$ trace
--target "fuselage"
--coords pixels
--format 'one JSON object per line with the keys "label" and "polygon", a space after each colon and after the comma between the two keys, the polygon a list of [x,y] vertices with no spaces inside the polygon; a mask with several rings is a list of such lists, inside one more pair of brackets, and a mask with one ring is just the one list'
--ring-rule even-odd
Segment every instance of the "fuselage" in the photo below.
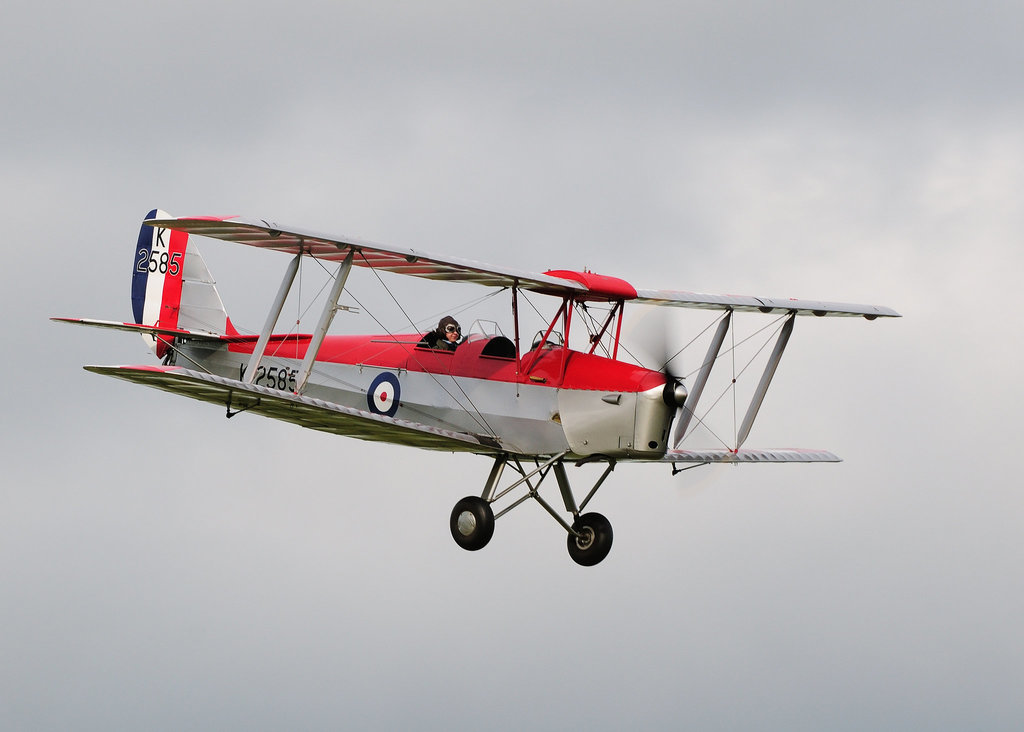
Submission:
{"label": "fuselage", "polygon": [[[440,428],[496,437],[514,453],[537,455],[567,453],[581,456],[638,457],[664,454],[674,407],[664,401],[664,374],[598,355],[547,345],[517,357],[514,343],[503,336],[470,335],[454,352],[421,347],[421,334],[375,336],[328,336],[321,346],[304,395],[354,408]],[[273,337],[252,382],[286,391],[294,390],[296,377],[310,341],[310,336]],[[252,340],[226,344],[180,343],[179,365],[192,361],[215,374],[243,380],[255,344]]]}

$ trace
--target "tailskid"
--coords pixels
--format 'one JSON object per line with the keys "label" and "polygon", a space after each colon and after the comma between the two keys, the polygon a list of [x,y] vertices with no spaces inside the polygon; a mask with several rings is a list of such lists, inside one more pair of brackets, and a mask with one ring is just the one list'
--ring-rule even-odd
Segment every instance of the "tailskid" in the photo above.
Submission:
{"label": "tailskid", "polygon": [[[464,549],[474,551],[483,548],[492,537],[496,520],[531,498],[538,502],[567,532],[567,547],[572,560],[583,566],[593,566],[602,561],[611,549],[613,534],[610,523],[602,514],[582,512],[615,467],[615,460],[609,459],[606,467],[584,499],[577,505],[565,468],[565,451],[547,459],[534,459],[533,466],[524,466],[518,456],[503,454],[496,457],[480,497],[469,496],[459,501],[452,510],[450,525],[453,538]],[[540,487],[550,473],[554,474],[565,509],[573,518],[571,524],[547,501],[540,494]],[[498,489],[506,467],[519,476],[508,486]],[[494,504],[506,497],[510,497],[511,503],[498,511],[494,512]],[[513,500],[510,494],[524,487],[526,492]]]}

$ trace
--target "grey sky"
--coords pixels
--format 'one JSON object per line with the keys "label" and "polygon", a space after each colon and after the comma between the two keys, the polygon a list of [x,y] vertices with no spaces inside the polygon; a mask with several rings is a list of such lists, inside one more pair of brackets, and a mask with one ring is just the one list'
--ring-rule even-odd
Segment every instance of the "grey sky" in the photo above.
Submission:
{"label": "grey sky", "polygon": [[[1018,282],[1024,269],[1024,100],[1020,86],[1022,9],[1009,3],[414,3],[98,3],[73,9],[9,2],[0,34],[0,192],[6,205],[2,302],[6,322],[0,544],[0,727],[15,729],[549,728],[844,729],[1019,729],[1024,722],[1023,509],[1015,457],[1024,389],[1014,370],[1023,358]],[[613,522],[616,543],[606,562],[588,571],[571,563],[557,525],[531,505],[499,521],[493,542],[482,553],[462,553],[447,534],[448,513],[458,497],[480,492],[488,462],[334,438],[257,418],[225,420],[218,409],[82,372],[82,363],[149,363],[140,338],[49,324],[51,314],[129,319],[128,261],[141,216],[156,205],[176,214],[244,214],[533,270],[589,267],[644,286],[879,303],[905,313],[899,322],[801,319],[749,444],[824,447],[846,458],[840,465],[703,468],[675,477],[652,467],[619,466],[593,505]],[[258,329],[285,265],[283,258],[207,240],[201,244],[234,321]],[[413,309],[460,303],[482,292],[391,280]],[[349,286],[392,326],[401,320],[367,273],[354,273]],[[338,316],[335,332],[364,332],[372,325]]]}

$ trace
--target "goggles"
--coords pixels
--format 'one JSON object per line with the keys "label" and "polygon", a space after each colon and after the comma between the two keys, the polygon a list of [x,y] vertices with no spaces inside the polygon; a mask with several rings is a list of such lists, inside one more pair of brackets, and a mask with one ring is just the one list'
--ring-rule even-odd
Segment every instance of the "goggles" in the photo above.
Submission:
{"label": "goggles", "polygon": [[445,326],[445,333],[461,333],[461,328],[457,325],[449,324]]}

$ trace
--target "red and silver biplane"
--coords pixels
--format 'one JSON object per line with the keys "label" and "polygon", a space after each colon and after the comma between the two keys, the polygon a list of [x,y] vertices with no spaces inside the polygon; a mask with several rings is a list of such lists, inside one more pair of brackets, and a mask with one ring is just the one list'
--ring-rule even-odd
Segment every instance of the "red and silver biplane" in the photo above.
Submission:
{"label": "red and silver biplane", "polygon": [[[624,280],[587,271],[529,272],[344,237],[335,237],[245,218],[174,218],[156,209],[145,219],[134,251],[132,289],[133,323],[64,318],[54,320],[141,333],[162,361],[158,366],[85,366],[87,370],[223,406],[228,417],[247,411],[334,434],[430,449],[486,455],[494,461],[481,493],[457,502],[449,520],[453,539],[466,550],[479,550],[491,539],[496,519],[532,497],[566,530],[569,555],[579,564],[590,567],[605,558],[612,544],[612,527],[602,514],[583,511],[618,462],[663,463],[674,471],[709,463],[834,462],[840,459],[828,451],[798,449],[754,450],[743,447],[799,315],[899,317],[892,309],[879,306],[637,289]],[[431,349],[422,332],[369,335],[326,335],[353,266],[507,290],[511,300],[511,338],[497,330],[470,333],[454,350]],[[779,333],[732,446],[718,449],[681,449],[681,443],[697,421],[696,409],[736,311],[776,315]],[[690,385],[664,367],[649,369],[618,358],[625,304],[718,310],[716,330]],[[189,235],[202,235],[293,255],[260,334],[242,335],[231,323],[206,264]],[[303,256],[338,263],[329,295],[313,333],[274,333]],[[520,340],[520,301],[527,292],[553,297],[558,305],[546,326],[527,344]],[[603,463],[604,470],[582,501],[577,501],[565,469],[566,463]],[[541,483],[553,473],[568,519],[540,495]],[[585,310],[588,328],[583,349],[570,349],[570,331]],[[492,506],[507,495],[510,505],[496,512]]]}

